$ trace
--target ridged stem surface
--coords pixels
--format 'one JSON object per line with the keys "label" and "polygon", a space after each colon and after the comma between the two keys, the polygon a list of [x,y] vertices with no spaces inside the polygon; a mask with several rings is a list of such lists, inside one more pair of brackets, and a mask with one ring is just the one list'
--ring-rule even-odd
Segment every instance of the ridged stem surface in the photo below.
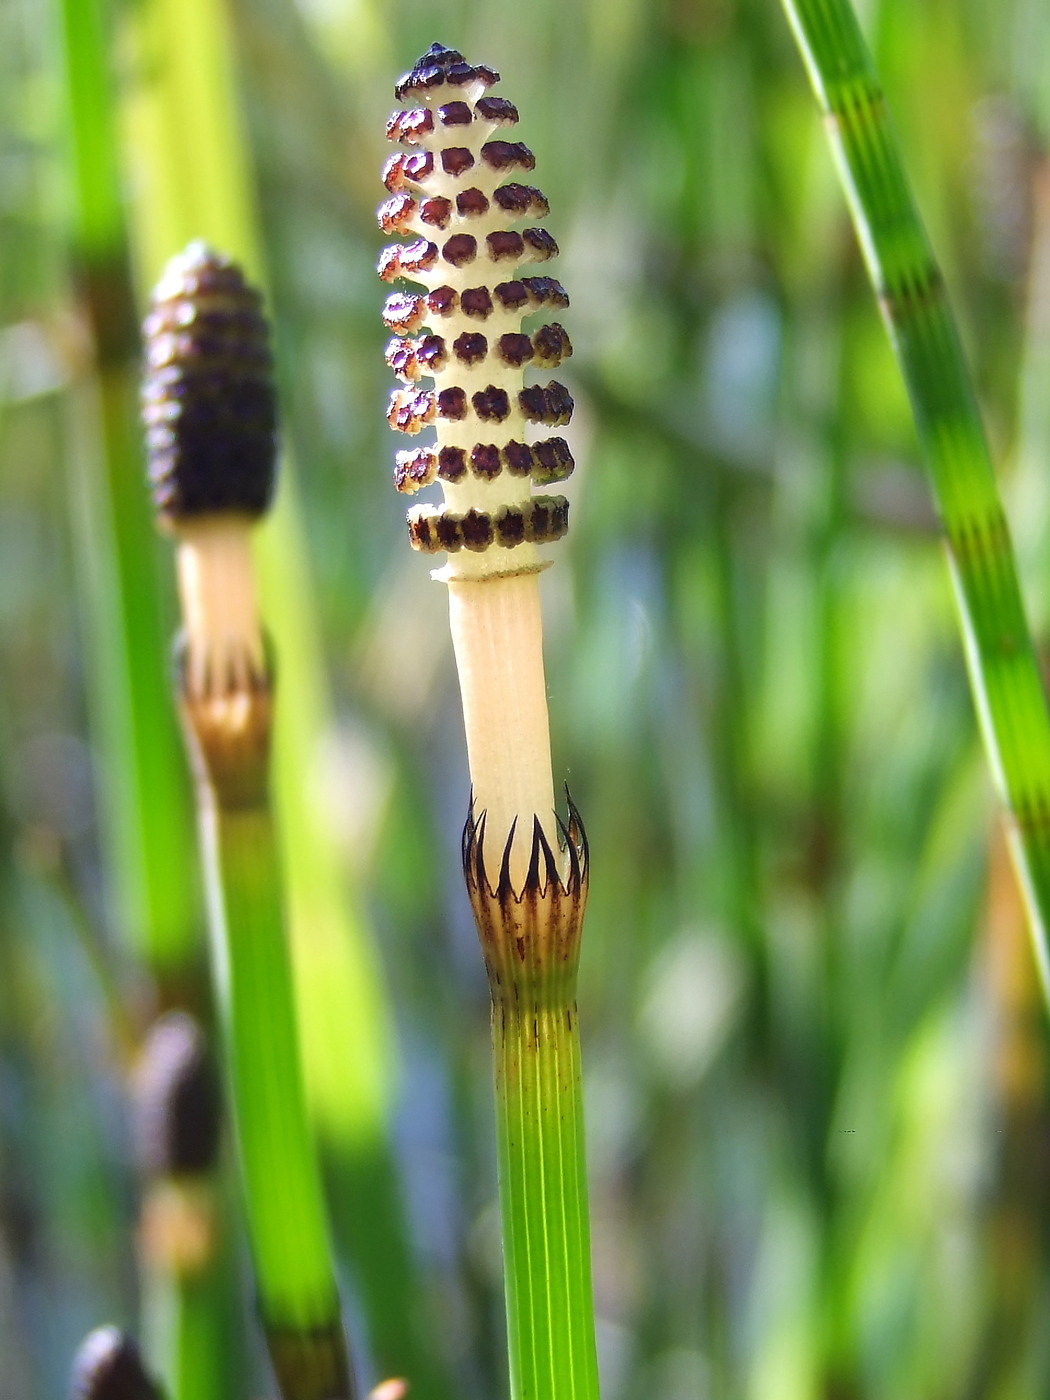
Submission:
{"label": "ridged stem surface", "polygon": [[1050,923],[1050,719],[1021,597],[1012,545],[972,385],[941,277],[905,174],[895,130],[850,0],[782,0],[827,123],[829,137],[866,262],[907,388],[941,519],[974,696],[995,780],[1010,817],[1011,845],[1025,894],[1044,989],[1050,994],[1047,934]]}
{"label": "ridged stem surface", "polygon": [[598,1394],[583,1135],[580,1047],[574,1002],[566,998],[564,1003],[493,1005],[493,1036],[500,1187],[512,1400],[585,1400]]}
{"label": "ridged stem surface", "polygon": [[491,994],[500,1197],[512,1400],[596,1400],[598,1389],[582,1100],[580,1043],[575,999],[580,940],[589,879],[588,846],[578,814],[571,804],[563,854],[547,841],[538,819],[533,823],[531,857],[524,886],[513,884],[505,834],[491,842],[491,862],[499,862],[499,878],[491,884],[485,861],[487,817],[470,813],[464,835],[462,864],[487,969]]}

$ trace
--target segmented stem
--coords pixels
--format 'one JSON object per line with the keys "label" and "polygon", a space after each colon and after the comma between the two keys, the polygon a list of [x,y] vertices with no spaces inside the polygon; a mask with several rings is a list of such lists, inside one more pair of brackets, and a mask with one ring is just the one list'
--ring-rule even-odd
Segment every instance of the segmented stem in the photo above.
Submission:
{"label": "segmented stem", "polygon": [[539,1003],[496,1004],[493,1008],[493,1043],[497,1114],[499,1178],[506,1279],[506,1295],[512,1400],[587,1400],[598,1395],[583,1138],[580,1045],[574,994],[566,987],[564,998],[551,1005]]}
{"label": "segmented stem", "polygon": [[995,781],[1008,812],[1011,845],[1026,899],[1044,991],[1050,996],[1050,957],[1046,940],[1050,923],[1050,719],[1021,597],[1012,545],[972,384],[941,277],[907,180],[886,101],[849,0],[782,0],[827,123],[829,137],[874,289],[908,390],[941,519],[974,697]]}
{"label": "segmented stem", "polygon": [[512,878],[512,840],[503,843],[498,880],[492,885],[485,865],[487,817],[470,814],[463,837],[464,873],[489,976],[496,1097],[499,1176],[512,1400],[597,1400],[598,1385],[593,1306],[576,991],[581,929],[589,881],[589,857],[582,823],[570,801],[570,822],[560,830],[565,842],[565,873],[537,818],[533,824],[530,861],[523,886]]}

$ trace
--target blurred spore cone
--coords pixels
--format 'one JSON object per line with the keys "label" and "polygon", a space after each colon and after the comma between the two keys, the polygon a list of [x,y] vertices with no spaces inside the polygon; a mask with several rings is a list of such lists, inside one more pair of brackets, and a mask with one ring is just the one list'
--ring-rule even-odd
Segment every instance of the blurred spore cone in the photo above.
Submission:
{"label": "blurred spore cone", "polygon": [[177,1011],[166,1014],[151,1027],[144,1044],[134,1078],[133,1095],[133,1121],[136,1152],[141,1170],[148,1176],[177,1176],[208,1171],[213,1167],[218,1151],[220,1128],[220,1098],[217,1074],[202,1031],[190,1015]]}
{"label": "blurred spore cone", "polygon": [[277,411],[268,323],[263,313],[261,293],[248,285],[239,266],[198,241],[170,260],[153,294],[151,310],[144,324],[145,370],[142,395],[149,477],[155,505],[161,516],[173,520],[230,512],[255,517],[265,512],[272,499],[275,478]]}
{"label": "blurred spore cone", "polygon": [[161,1392],[145,1371],[138,1348],[133,1340],[114,1326],[102,1326],[90,1333],[81,1344],[73,1363],[70,1394],[70,1400],[163,1400]]}

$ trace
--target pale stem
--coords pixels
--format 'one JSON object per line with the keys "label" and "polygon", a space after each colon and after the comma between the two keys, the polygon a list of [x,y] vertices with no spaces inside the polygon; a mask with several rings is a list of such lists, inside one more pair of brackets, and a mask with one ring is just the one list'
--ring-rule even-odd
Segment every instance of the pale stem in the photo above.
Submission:
{"label": "pale stem", "polygon": [[187,647],[186,664],[186,689],[191,696],[249,690],[253,679],[263,675],[265,668],[261,626],[258,613],[251,546],[251,520],[244,516],[223,514],[177,524],[177,575]]}
{"label": "pale stem", "polygon": [[525,881],[532,843],[533,817],[537,816],[552,847],[557,850],[548,709],[544,675],[538,572],[475,581],[448,581],[451,629],[460,682],[470,771],[476,813],[486,812],[486,849],[493,881],[512,822],[518,821],[509,872],[516,889]]}

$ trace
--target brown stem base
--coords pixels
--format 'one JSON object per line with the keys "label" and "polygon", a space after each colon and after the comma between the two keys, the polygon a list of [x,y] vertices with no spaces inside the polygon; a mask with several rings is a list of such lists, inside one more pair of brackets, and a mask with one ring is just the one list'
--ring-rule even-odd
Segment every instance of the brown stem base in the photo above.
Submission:
{"label": "brown stem base", "polygon": [[350,1369],[347,1346],[340,1322],[336,1321],[328,1326],[306,1330],[266,1326],[265,1331],[269,1352],[282,1400],[358,1400]]}

